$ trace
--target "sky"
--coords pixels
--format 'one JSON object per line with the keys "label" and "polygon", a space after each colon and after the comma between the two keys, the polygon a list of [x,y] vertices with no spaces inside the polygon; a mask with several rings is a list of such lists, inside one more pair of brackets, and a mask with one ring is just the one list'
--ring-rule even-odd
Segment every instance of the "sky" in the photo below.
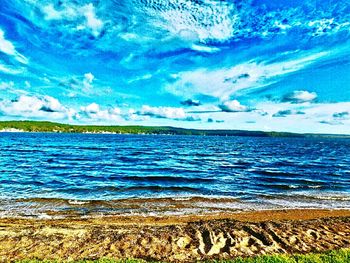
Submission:
{"label": "sky", "polygon": [[0,7],[0,120],[42,120],[75,124],[132,125],[170,126],[203,129],[228,129],[350,134],[350,0],[342,0],[183,0],[2,0]]}

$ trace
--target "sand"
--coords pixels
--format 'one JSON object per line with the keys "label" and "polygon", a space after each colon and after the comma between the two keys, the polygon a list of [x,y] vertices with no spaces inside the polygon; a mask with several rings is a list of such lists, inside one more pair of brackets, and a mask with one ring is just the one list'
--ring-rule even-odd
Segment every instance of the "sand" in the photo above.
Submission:
{"label": "sand", "polygon": [[117,216],[88,218],[44,219],[34,219],[4,218],[0,219],[0,260],[4,262],[21,259],[51,259],[68,260],[108,258],[122,259],[129,258],[135,258],[176,262],[189,262],[208,259],[226,259],[241,256],[252,256],[265,254],[286,253],[298,253],[319,252],[333,249],[350,248],[350,210],[303,210],[279,210],[232,213],[225,213],[206,215],[148,217],[140,216]]}

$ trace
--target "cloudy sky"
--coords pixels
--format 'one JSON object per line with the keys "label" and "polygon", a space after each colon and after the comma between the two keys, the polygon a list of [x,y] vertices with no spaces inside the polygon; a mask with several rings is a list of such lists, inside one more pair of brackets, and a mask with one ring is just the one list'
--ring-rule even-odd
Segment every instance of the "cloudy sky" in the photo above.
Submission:
{"label": "cloudy sky", "polygon": [[325,133],[350,133],[350,0],[244,0],[88,0],[2,0],[0,7],[0,120],[47,120],[66,123],[84,124],[137,125],[167,125],[190,128],[265,130]]}

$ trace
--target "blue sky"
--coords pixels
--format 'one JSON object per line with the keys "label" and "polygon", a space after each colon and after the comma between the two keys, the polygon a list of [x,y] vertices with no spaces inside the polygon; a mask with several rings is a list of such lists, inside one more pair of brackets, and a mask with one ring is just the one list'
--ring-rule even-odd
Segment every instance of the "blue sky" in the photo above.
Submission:
{"label": "blue sky", "polygon": [[346,0],[271,1],[173,0],[56,0],[3,0],[0,6],[0,120],[47,120],[74,124],[145,125],[167,125],[189,128],[267,130],[298,132],[333,133],[350,133],[350,2]]}

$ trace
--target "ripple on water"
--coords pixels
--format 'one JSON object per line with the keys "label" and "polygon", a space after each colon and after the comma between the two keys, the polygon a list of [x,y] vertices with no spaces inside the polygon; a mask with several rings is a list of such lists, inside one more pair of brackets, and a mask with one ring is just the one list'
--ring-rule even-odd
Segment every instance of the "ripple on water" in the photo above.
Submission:
{"label": "ripple on water", "polygon": [[[219,206],[228,209],[253,209],[307,206],[311,207],[340,208],[349,206],[350,186],[350,165],[348,161],[350,154],[350,141],[337,139],[262,138],[254,137],[148,136],[129,135],[69,134],[34,134],[12,133],[2,135],[0,142],[0,200],[20,200],[24,205],[16,204],[17,210],[25,209],[24,214],[35,214],[33,209],[43,209],[47,212],[57,210],[56,206],[81,213],[89,213],[89,205],[95,204],[93,211],[107,213],[111,206],[97,202],[109,202],[122,199],[138,199],[177,198],[184,204],[189,197],[192,203],[195,198],[211,198],[217,196],[236,200],[232,204]],[[24,200],[35,198],[48,198],[51,197],[66,201],[54,202],[50,205],[39,202],[29,206]],[[185,207],[187,212],[191,209],[213,209],[213,201],[201,201],[197,208]],[[5,203],[1,201],[0,211],[13,210],[10,203],[5,208]],[[118,211],[132,211],[132,207],[127,206],[127,202],[122,202],[125,209],[119,206]],[[158,209],[156,205],[141,208],[143,209]],[[48,211],[41,207],[51,207]],[[177,202],[176,207],[181,207]]]}

